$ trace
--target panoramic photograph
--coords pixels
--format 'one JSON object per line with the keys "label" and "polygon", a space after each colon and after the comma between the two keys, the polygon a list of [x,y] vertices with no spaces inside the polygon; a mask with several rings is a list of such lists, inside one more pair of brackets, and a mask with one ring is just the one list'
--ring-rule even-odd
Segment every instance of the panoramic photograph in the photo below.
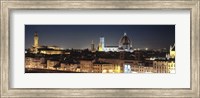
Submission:
{"label": "panoramic photograph", "polygon": [[117,74],[124,73],[176,73],[175,54],[175,25],[115,25],[110,25],[25,25],[25,73],[119,73]]}

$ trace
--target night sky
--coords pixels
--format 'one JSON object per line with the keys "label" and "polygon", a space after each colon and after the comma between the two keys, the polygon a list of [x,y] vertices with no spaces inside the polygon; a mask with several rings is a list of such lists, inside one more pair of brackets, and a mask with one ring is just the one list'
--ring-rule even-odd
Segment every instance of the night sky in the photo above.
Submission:
{"label": "night sky", "polygon": [[158,49],[165,48],[169,49],[169,46],[174,44],[175,42],[175,25],[25,25],[25,49],[30,48],[33,44],[33,42],[34,32],[38,32],[39,40],[39,45],[47,45],[54,46],[52,45],[58,46],[62,48],[69,49],[67,48],[82,49],[90,48],[92,40],[94,41],[95,45],[96,48],[99,42],[99,39],[102,35],[105,39],[105,44],[108,46],[118,46],[119,41],[122,36],[123,36],[125,32],[132,42],[134,48],[141,48]]}

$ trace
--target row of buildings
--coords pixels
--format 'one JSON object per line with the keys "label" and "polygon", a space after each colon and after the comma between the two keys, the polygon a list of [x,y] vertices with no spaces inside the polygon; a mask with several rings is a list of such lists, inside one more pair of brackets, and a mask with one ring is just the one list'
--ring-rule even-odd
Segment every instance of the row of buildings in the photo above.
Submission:
{"label": "row of buildings", "polygon": [[26,68],[34,68],[54,70],[60,70],[72,72],[94,73],[174,73],[175,71],[175,64],[174,60],[151,60],[143,62],[136,60],[129,60],[111,59],[99,59],[98,61],[92,60],[81,60],[77,63],[73,62],[74,63],[64,62],[66,61],[52,60],[45,60],[45,58],[36,58],[26,57],[25,64],[26,64]]}
{"label": "row of buildings", "polygon": [[[74,72],[93,73],[175,73],[175,49],[174,51],[175,46],[171,47],[170,46],[170,50],[169,54],[166,55],[166,57],[158,58],[159,57],[155,58],[147,57],[144,59],[137,58],[133,59],[127,59],[125,58],[120,56],[120,58],[107,58],[101,57],[90,59],[75,59],[69,60],[65,58],[61,57],[60,58],[56,57],[50,57],[38,56],[40,57],[34,56],[26,56],[25,59],[25,67],[28,68],[35,68],[53,70],[60,70],[68,72]],[[136,55],[139,53],[135,53],[135,55],[141,57],[139,56],[141,55]],[[73,54],[69,54],[67,55],[71,55]]]}

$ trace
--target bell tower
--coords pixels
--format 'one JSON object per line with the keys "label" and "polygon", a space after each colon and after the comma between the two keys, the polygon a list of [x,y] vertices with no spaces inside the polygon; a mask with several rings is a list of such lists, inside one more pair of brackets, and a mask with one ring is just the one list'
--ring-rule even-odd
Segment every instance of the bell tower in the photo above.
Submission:
{"label": "bell tower", "polygon": [[38,48],[39,44],[39,38],[37,32],[35,32],[34,35],[34,43],[33,47]]}
{"label": "bell tower", "polygon": [[100,37],[99,48],[98,50],[100,51],[104,51],[104,46],[105,48],[104,43],[104,37]]}
{"label": "bell tower", "polygon": [[32,49],[33,53],[38,53],[39,43],[39,38],[37,32],[35,32],[34,35],[34,39],[33,48]]}

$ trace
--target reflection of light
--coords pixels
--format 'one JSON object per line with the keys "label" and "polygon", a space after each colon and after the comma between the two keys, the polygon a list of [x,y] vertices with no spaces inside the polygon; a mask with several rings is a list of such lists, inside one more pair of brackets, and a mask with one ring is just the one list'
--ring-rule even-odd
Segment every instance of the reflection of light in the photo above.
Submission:
{"label": "reflection of light", "polygon": [[151,60],[155,60],[157,58],[153,57],[151,58],[149,59]]}
{"label": "reflection of light", "polygon": [[106,73],[108,71],[104,69],[102,72],[102,73]]}
{"label": "reflection of light", "polygon": [[46,51],[41,51],[41,53],[46,54]]}
{"label": "reflection of light", "polygon": [[116,73],[120,73],[120,66],[119,65],[115,65],[117,66],[115,70]]}
{"label": "reflection of light", "polygon": [[112,73],[114,71],[110,69],[109,72],[110,73]]}

